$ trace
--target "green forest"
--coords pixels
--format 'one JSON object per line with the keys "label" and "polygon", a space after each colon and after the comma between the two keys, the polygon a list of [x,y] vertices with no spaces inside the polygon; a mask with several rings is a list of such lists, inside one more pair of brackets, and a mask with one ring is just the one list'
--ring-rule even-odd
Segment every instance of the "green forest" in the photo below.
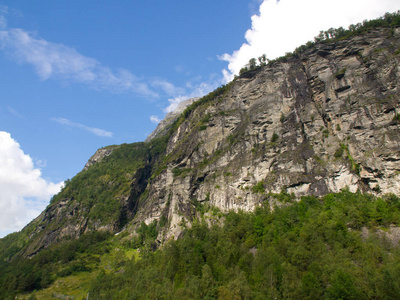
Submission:
{"label": "green forest", "polygon": [[[127,261],[121,268],[121,272],[101,272],[91,285],[90,294],[97,299],[277,299],[396,299],[400,293],[400,252],[386,235],[391,226],[400,223],[400,199],[394,196],[388,196],[384,199],[344,191],[339,194],[330,194],[321,199],[310,197],[303,197],[298,203],[292,199],[287,201],[287,205],[275,206],[272,211],[268,205],[258,208],[254,213],[232,212],[224,216],[223,226],[215,225],[209,228],[204,221],[195,222],[192,227],[187,229],[183,238],[164,245],[159,252],[145,251],[140,259]],[[291,198],[281,194],[277,198]]]}
{"label": "green forest", "polygon": [[[9,262],[1,261],[0,290],[1,299],[14,299],[16,294],[28,292],[32,300],[36,298],[34,291],[51,285],[56,279],[81,274],[91,278],[87,290],[91,299],[397,299],[400,294],[400,250],[398,246],[398,237],[393,237],[392,232],[400,224],[400,199],[392,194],[379,199],[371,195],[350,192],[345,190],[337,194],[329,194],[322,198],[307,196],[298,201],[292,196],[284,192],[280,194],[269,194],[269,200],[252,213],[234,212],[224,214],[203,204],[198,204],[203,216],[186,229],[182,238],[170,241],[155,252],[153,245],[158,226],[156,222],[148,226],[143,223],[136,239],[132,240],[123,235],[116,236],[105,233],[93,232],[43,251],[31,259],[16,259]],[[101,264],[106,259],[116,246],[120,250],[108,264]],[[133,250],[140,254],[129,257],[123,254]],[[207,225],[207,220],[214,220],[214,226]]]}

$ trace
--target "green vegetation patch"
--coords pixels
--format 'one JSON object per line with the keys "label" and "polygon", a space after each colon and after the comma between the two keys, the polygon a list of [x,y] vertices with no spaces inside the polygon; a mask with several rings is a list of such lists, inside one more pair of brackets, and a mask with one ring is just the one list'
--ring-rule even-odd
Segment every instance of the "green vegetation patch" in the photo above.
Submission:
{"label": "green vegetation patch", "polygon": [[202,125],[199,127],[199,131],[203,131],[207,129],[208,126],[206,125]]}
{"label": "green vegetation patch", "polygon": [[343,156],[344,150],[341,146],[340,148],[339,148],[335,151],[334,156],[336,158],[341,158]]}
{"label": "green vegetation patch", "polygon": [[359,175],[361,166],[355,162],[354,158],[352,157],[349,151],[348,146],[342,143],[340,145],[342,149],[346,152],[347,156],[347,159],[350,161],[351,165],[351,170],[355,172],[355,173]]}
{"label": "green vegetation patch", "polygon": [[398,123],[400,123],[400,114],[398,113],[396,114],[394,115],[396,116],[394,116],[392,121]]}
{"label": "green vegetation patch", "polygon": [[172,171],[174,178],[181,176],[183,176],[190,172],[191,171],[193,170],[189,168],[183,168],[175,167]]}
{"label": "green vegetation patch", "polygon": [[17,294],[45,288],[52,284],[57,278],[61,278],[69,276],[74,276],[83,272],[91,272],[98,266],[99,262],[98,256],[108,253],[111,249],[109,239],[111,235],[105,232],[91,232],[81,236],[79,239],[67,241],[40,252],[30,260],[19,256],[8,262],[2,261],[0,264],[2,272],[0,274],[0,295],[6,296],[10,299]]}
{"label": "green vegetation patch", "polygon": [[255,193],[259,193],[260,194],[265,193],[265,190],[264,183],[265,182],[261,181],[259,182],[252,187],[252,191]]}
{"label": "green vegetation patch", "polygon": [[[368,299],[373,298],[392,299],[400,293],[398,278],[400,271],[400,254],[397,248],[378,235],[373,233],[379,226],[386,228],[391,224],[400,224],[400,201],[398,197],[375,198],[369,195],[355,194],[344,191],[338,194],[330,194],[320,199],[312,197],[304,197],[298,202],[292,202],[289,206],[277,207],[270,211],[269,206],[257,208],[254,213],[231,212],[226,215],[223,226],[209,226],[203,221],[194,222],[191,227],[186,229],[181,239],[167,243],[161,250],[144,253],[139,261],[125,261],[124,272],[102,273],[93,281],[90,290],[90,295],[96,299],[123,299],[127,297],[138,299],[156,298],[179,299],[266,299],[274,298],[281,299]],[[363,237],[360,232],[362,227],[369,228],[370,235]]]}
{"label": "green vegetation patch", "polygon": [[271,138],[271,143],[274,143],[278,141],[279,137],[279,135],[274,132]]}
{"label": "green vegetation patch", "polygon": [[[284,190],[279,195],[268,194],[279,202],[291,204],[275,206],[272,211],[268,202],[257,208],[253,213],[233,212],[224,215],[217,209],[213,209],[207,201],[201,203],[193,202],[197,210],[219,218],[223,217],[224,222],[210,227],[203,221],[195,221],[190,228],[186,228],[181,239],[168,242],[160,249],[155,251],[154,244],[159,227],[156,221],[148,225],[142,223],[138,230],[138,235],[119,245],[118,238],[106,233],[91,233],[43,251],[31,259],[22,258],[7,262],[1,260],[0,295],[5,299],[14,299],[17,294],[36,291],[37,297],[45,298],[53,293],[82,298],[88,294],[95,299],[147,299],[152,298],[180,299],[212,299],[240,297],[246,299],[288,298],[293,299],[317,298],[322,299],[395,299],[400,292],[398,277],[400,273],[400,250],[376,231],[389,232],[390,228],[400,225],[400,199],[392,194],[381,198],[347,191],[318,198],[307,196],[297,202]],[[69,269],[70,275],[61,273]],[[80,263],[86,270],[79,269]],[[139,258],[137,248],[141,249]]]}
{"label": "green vegetation patch", "polygon": [[82,204],[84,209],[89,212],[88,215],[93,220],[100,220],[104,225],[118,219],[121,209],[120,197],[129,196],[132,179],[135,173],[139,168],[143,167],[148,159],[149,151],[145,143],[135,143],[133,144],[125,144],[121,145],[108,156],[103,158],[100,162],[93,165],[86,170],[82,171],[70,180],[66,181],[65,186],[60,193],[53,197],[50,205],[53,205],[64,199],[72,199]]}

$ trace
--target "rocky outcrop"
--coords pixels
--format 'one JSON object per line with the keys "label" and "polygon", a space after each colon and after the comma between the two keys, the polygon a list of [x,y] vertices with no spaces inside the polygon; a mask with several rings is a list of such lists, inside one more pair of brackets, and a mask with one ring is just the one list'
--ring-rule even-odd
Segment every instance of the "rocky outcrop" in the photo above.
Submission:
{"label": "rocky outcrop", "polygon": [[[90,230],[105,230],[115,232],[122,230],[134,231],[142,223],[159,222],[158,242],[179,237],[183,229],[199,216],[199,208],[212,207],[215,213],[236,210],[251,211],[260,204],[270,202],[272,193],[288,193],[296,196],[311,195],[320,196],[346,188],[353,192],[359,191],[378,194],[389,193],[400,194],[400,30],[380,29],[346,40],[321,43],[303,53],[245,73],[224,87],[199,100],[195,99],[182,103],[178,110],[166,117],[144,143],[108,147],[99,149],[76,178],[73,191],[64,190],[59,196],[28,228],[31,233],[32,241],[25,252],[28,257],[66,237],[77,237]],[[213,214],[208,213],[209,224],[217,224],[219,220],[212,220]],[[101,195],[102,204],[92,195]],[[73,199],[72,192],[80,199]],[[136,163],[126,166],[136,159]],[[89,179],[93,186],[88,187]]]}
{"label": "rocky outcrop", "polygon": [[[82,216],[82,210],[79,204],[71,199],[65,199],[52,206],[50,206],[44,211],[34,220],[35,225],[35,230],[30,235],[32,242],[25,251],[25,255],[29,258],[35,255],[40,251],[48,247],[49,245],[57,243],[66,237],[79,237],[86,229],[88,219]],[[76,214],[80,215],[78,218]]]}
{"label": "rocky outcrop", "polygon": [[89,159],[85,166],[83,170],[87,170],[88,168],[96,163],[100,162],[103,158],[108,156],[112,153],[114,149],[118,148],[118,146],[109,146],[107,147],[101,148],[97,150],[93,156]]}
{"label": "rocky outcrop", "polygon": [[223,211],[232,209],[250,211],[268,198],[268,193],[279,193],[283,190],[296,196],[311,195],[319,196],[346,188],[353,192],[386,193],[400,194],[400,128],[398,115],[400,111],[400,30],[379,29],[354,38],[333,43],[322,43],[300,55],[244,74],[232,83],[228,91],[211,101],[197,107],[171,136],[161,172],[153,178],[139,204],[137,219],[148,223],[166,216],[170,221],[160,239],[178,236],[183,225],[191,222],[196,215],[195,203],[206,203]]}
{"label": "rocky outcrop", "polygon": [[34,228],[34,229],[30,234],[31,242],[24,251],[24,255],[29,258],[34,256],[40,251],[67,238],[78,238],[83,234],[89,231],[101,231],[116,232],[118,229],[118,224],[114,222],[107,224],[101,224],[101,222],[95,220],[91,220],[88,215],[89,211],[80,203],[76,201],[72,198],[68,198],[50,206],[37,217],[29,227]]}

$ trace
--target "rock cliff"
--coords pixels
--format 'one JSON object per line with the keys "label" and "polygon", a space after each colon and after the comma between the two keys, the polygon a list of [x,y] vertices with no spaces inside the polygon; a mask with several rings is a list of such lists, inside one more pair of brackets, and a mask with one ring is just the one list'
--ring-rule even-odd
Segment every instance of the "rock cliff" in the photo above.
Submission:
{"label": "rock cliff", "polygon": [[[311,194],[319,196],[346,188],[353,192],[386,193],[400,194],[400,29],[386,29],[382,28],[349,39],[332,42],[321,42],[299,55],[286,58],[243,74],[227,85],[188,106],[181,115],[171,114],[148,139],[146,143],[134,144],[135,151],[116,147],[102,149],[93,156],[79,176],[83,181],[92,177],[95,191],[102,190],[109,191],[108,197],[91,191],[81,192],[89,186],[82,183],[67,186],[40,217],[30,224],[31,238],[36,240],[26,253],[31,255],[57,240],[61,236],[76,236],[89,230],[133,231],[141,222],[150,223],[156,220],[160,225],[159,242],[178,236],[184,226],[189,226],[198,214],[197,207],[206,205],[223,211],[234,210],[252,211],[257,205],[268,201],[271,193],[292,193],[298,197]],[[109,173],[118,160],[126,159],[124,171]],[[63,222],[50,222],[52,216],[63,216]],[[102,211],[110,210],[111,217],[103,218]],[[134,160],[138,162],[127,168],[127,163]]]}
{"label": "rock cliff", "polygon": [[299,56],[245,73],[231,84],[226,92],[194,110],[172,135],[169,141],[162,171],[153,178],[147,188],[148,194],[140,201],[137,219],[147,223],[166,215],[170,221],[169,226],[164,232],[163,239],[179,235],[181,224],[189,223],[195,216],[195,203],[202,202],[217,207],[224,212],[231,209],[250,211],[268,198],[268,192],[279,193],[283,190],[298,196],[312,194],[318,196],[348,188],[351,192],[388,193],[400,194],[400,129],[399,125],[400,43],[400,29],[394,31],[380,29],[352,39],[320,44]]}

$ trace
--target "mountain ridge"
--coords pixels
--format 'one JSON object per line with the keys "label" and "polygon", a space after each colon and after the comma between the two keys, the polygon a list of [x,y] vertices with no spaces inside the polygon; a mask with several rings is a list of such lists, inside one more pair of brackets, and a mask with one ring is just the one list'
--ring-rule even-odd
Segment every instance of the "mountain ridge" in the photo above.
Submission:
{"label": "mountain ridge", "polygon": [[[83,171],[66,184],[62,192],[54,197],[49,207],[24,230],[30,232],[24,255],[32,257],[42,250],[69,237],[75,238],[93,230],[117,232],[124,230],[134,233],[140,224],[164,223],[156,240],[160,243],[180,236],[185,224],[189,224],[198,217],[197,204],[206,204],[225,212],[231,209],[249,211],[270,199],[269,195],[284,192],[298,197],[309,194],[320,196],[346,188],[353,192],[358,190],[377,194],[390,193],[399,194],[398,141],[399,123],[397,119],[399,107],[399,28],[376,28],[364,34],[344,40],[318,43],[296,57],[290,56],[243,73],[232,82],[187,106],[181,115],[175,114],[161,130],[153,135],[148,142],[106,147],[91,158]],[[368,143],[359,142],[368,139]]]}

